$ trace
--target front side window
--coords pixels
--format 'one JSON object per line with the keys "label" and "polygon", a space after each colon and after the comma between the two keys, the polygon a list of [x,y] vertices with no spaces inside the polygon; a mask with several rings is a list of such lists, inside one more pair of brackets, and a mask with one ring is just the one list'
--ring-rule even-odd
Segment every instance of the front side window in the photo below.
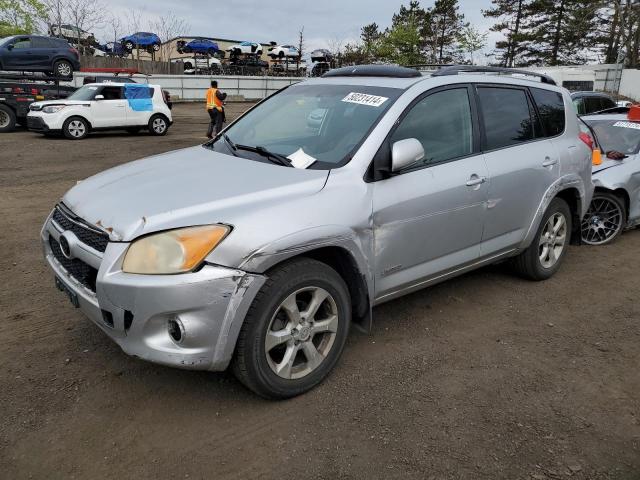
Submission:
{"label": "front side window", "polygon": [[[235,122],[225,132],[233,144],[252,147],[262,147],[277,154],[295,158],[304,158],[313,162],[309,168],[322,169],[335,168],[346,164],[371,129],[402,93],[402,89],[354,85],[300,84],[292,86],[269,98]],[[205,146],[216,151],[261,161],[265,158],[240,148],[234,151],[222,136]]]}
{"label": "front side window", "polygon": [[108,86],[107,87],[103,87],[100,93],[104,96],[104,100],[119,100],[123,98],[122,93],[122,87]]}
{"label": "front side window", "polygon": [[473,152],[473,143],[472,120],[470,102],[467,87],[447,90],[431,94],[418,102],[403,119],[391,137],[391,144],[404,139],[413,138],[417,139],[423,146],[425,153],[423,164],[431,164],[441,162],[468,155]]}
{"label": "front side window", "polygon": [[559,135],[564,132],[565,126],[565,110],[563,97],[560,93],[548,90],[536,88],[530,88],[531,92],[535,101],[546,136],[551,137]]}
{"label": "front side window", "polygon": [[490,150],[509,146],[528,141],[534,139],[534,129],[527,96],[525,90],[497,87],[479,87],[478,92],[481,108],[486,138],[486,149]]}
{"label": "front side window", "polygon": [[31,40],[28,38],[23,38],[16,40],[13,45],[14,49],[26,49],[31,48]]}

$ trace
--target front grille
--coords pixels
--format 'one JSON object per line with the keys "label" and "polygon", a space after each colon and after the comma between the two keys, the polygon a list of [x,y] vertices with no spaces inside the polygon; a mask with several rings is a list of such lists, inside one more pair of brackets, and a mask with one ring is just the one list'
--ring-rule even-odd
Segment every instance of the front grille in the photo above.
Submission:
{"label": "front grille", "polygon": [[47,128],[43,120],[39,117],[29,117],[28,115],[27,120],[27,127],[29,130],[40,131],[46,130]]}
{"label": "front grille", "polygon": [[49,242],[53,255],[67,272],[76,280],[91,291],[95,293],[96,289],[96,280],[98,271],[89,265],[78,259],[69,259],[64,256],[58,242],[51,236],[49,236]]}
{"label": "front grille", "polygon": [[53,215],[53,220],[65,231],[72,231],[80,241],[85,244],[100,252],[105,252],[109,239],[108,234],[98,232],[83,224],[81,220],[77,220],[73,221],[57,207],[55,208]]}

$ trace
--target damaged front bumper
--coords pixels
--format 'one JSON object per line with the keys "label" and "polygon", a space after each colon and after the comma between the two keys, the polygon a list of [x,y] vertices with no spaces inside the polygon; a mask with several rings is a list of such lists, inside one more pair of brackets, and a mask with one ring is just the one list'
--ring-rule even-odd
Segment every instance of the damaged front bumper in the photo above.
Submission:
{"label": "damaged front bumper", "polygon": [[[122,272],[121,265],[129,243],[110,242],[103,253],[75,240],[49,217],[43,228],[41,235],[46,260],[61,283],[59,287],[68,291],[78,308],[120,346],[125,353],[153,362],[179,368],[220,371],[227,367],[232,357],[237,337],[247,311],[258,291],[264,282],[264,277],[239,270],[207,264],[195,272],[176,275],[137,275]],[[72,260],[61,258],[58,246],[62,233],[72,239],[70,247]],[[84,276],[79,280],[77,271],[93,271],[95,276],[95,292],[92,281],[88,282]]]}

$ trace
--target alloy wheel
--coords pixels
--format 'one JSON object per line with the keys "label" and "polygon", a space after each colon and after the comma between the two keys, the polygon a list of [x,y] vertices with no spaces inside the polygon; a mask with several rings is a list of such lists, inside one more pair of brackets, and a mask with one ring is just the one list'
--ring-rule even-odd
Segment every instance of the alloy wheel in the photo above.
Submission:
{"label": "alloy wheel", "polygon": [[166,123],[163,119],[159,118],[157,118],[153,121],[152,126],[153,130],[158,134],[162,134],[166,129]]}
{"label": "alloy wheel", "polygon": [[81,137],[86,133],[86,128],[82,121],[76,120],[74,120],[69,123],[68,127],[68,131],[70,135],[76,138],[80,138]]}
{"label": "alloy wheel", "polygon": [[582,241],[590,245],[601,245],[607,243],[619,233],[623,225],[623,213],[620,205],[608,198],[600,196],[594,198],[591,203],[588,211],[581,224]]}
{"label": "alloy wheel", "polygon": [[543,267],[548,269],[553,267],[559,260],[566,245],[567,237],[567,223],[564,214],[557,212],[548,219],[542,232],[539,242],[539,256],[540,262]]}
{"label": "alloy wheel", "polygon": [[57,71],[58,75],[63,77],[67,77],[71,75],[71,67],[68,63],[64,62],[60,63],[59,63],[57,67]]}
{"label": "alloy wheel", "polygon": [[284,300],[276,310],[268,326],[265,338],[265,352],[268,365],[275,374],[284,379],[297,379],[307,376],[319,367],[328,355],[335,341],[340,319],[336,302],[329,292],[319,287],[306,287],[291,294]]}

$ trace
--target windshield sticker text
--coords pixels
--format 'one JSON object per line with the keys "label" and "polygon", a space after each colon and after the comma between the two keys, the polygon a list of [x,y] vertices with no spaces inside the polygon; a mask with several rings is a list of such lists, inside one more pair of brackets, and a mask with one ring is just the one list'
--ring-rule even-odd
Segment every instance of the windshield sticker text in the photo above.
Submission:
{"label": "windshield sticker text", "polygon": [[386,97],[378,96],[354,92],[350,92],[342,101],[344,102],[353,103],[362,105],[366,105],[375,107],[379,107],[389,99]]}
{"label": "windshield sticker text", "polygon": [[618,121],[620,122],[617,122],[612,126],[617,127],[628,128],[640,130],[640,123],[628,122],[622,121]]}

